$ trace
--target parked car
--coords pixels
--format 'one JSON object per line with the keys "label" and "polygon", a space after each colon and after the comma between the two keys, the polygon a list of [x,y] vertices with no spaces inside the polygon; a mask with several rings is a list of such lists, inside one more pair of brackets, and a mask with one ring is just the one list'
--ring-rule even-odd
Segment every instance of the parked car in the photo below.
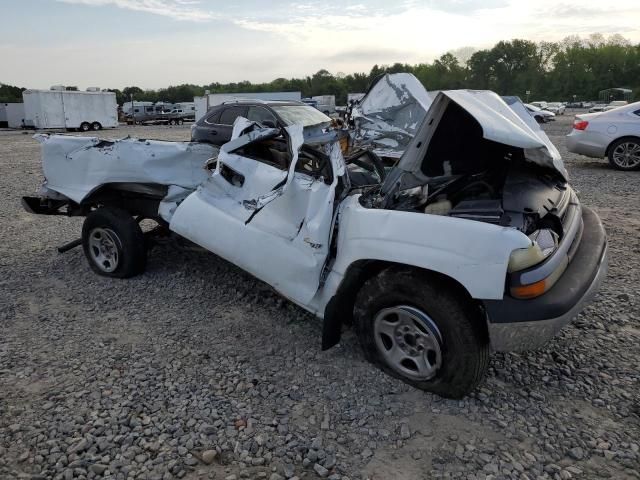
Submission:
{"label": "parked car", "polygon": [[640,101],[629,105],[618,107],[608,112],[581,114],[576,116],[572,131],[567,137],[567,147],[570,152],[576,153],[595,158],[607,157],[613,167],[620,170],[640,170]]}
{"label": "parked car", "polygon": [[[138,219],[155,219],[165,234],[185,238],[246,270],[307,311],[323,319],[322,344],[325,349],[339,342],[343,324],[353,324],[366,357],[381,369],[418,388],[447,397],[460,398],[478,386],[487,371],[490,352],[537,349],[580,312],[595,293],[607,270],[607,244],[604,230],[597,215],[578,201],[556,147],[523,109],[514,110],[491,91],[446,91],[438,93],[400,162],[387,173],[372,152],[344,159],[335,136],[311,145],[305,140],[302,125],[265,126],[241,117],[234,122],[232,140],[220,147],[214,164],[207,161],[218,149],[211,144],[124,140],[110,141],[84,137],[37,135],[42,144],[45,181],[38,197],[23,197],[25,208],[34,213],[86,216],[82,230],[82,245],[91,269],[106,277],[130,277],[144,272],[147,246],[153,238],[143,235]],[[373,181],[361,183],[352,174],[354,167],[367,169]],[[205,161],[214,172],[203,169]]]}
{"label": "parked car", "polygon": [[543,109],[548,111],[554,114],[555,115],[564,115],[566,108],[564,104],[560,102],[549,102],[546,107],[542,107]]}
{"label": "parked car", "polygon": [[555,114],[549,111],[540,108],[530,104],[524,104],[526,108],[532,117],[540,124],[549,122],[555,120]]}
{"label": "parked car", "polygon": [[591,113],[602,112],[607,106],[607,104],[598,103],[600,104],[595,104],[589,108],[588,112]]}
{"label": "parked car", "polygon": [[530,104],[538,108],[542,109],[546,109],[548,105],[549,104],[545,101],[533,101],[535,102],[530,102]]}
{"label": "parked car", "polygon": [[624,106],[628,105],[628,101],[612,101],[601,111],[608,111]]}
{"label": "parked car", "polygon": [[230,141],[235,120],[241,116],[267,127],[285,127],[296,124],[302,125],[309,134],[331,125],[332,119],[315,108],[302,102],[288,101],[264,101],[252,99],[231,101],[212,108],[191,127],[191,140],[193,141],[209,143],[220,146]]}

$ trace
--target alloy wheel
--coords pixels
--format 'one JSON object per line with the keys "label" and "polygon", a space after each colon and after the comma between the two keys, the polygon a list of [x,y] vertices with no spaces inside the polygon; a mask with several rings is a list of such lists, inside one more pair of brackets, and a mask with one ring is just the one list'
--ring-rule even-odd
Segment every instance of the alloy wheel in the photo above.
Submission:
{"label": "alloy wheel", "polygon": [[619,144],[613,151],[613,161],[618,166],[625,169],[630,169],[638,167],[640,164],[640,144],[630,141]]}

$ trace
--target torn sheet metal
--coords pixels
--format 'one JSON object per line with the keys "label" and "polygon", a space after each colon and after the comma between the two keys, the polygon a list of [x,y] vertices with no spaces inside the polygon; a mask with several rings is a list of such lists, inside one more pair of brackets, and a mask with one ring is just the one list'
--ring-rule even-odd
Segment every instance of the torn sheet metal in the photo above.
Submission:
{"label": "torn sheet metal", "polygon": [[192,188],[185,188],[175,185],[170,185],[168,189],[167,194],[160,203],[158,209],[158,215],[167,222],[170,222],[173,215],[178,205],[190,194],[195,190]]}
{"label": "torn sheet metal", "polygon": [[216,155],[218,148],[212,145],[187,142],[174,142],[126,138],[119,140],[106,140],[95,137],[39,134],[34,136],[42,145],[42,161],[47,189],[59,193],[80,204],[89,194],[102,185],[118,182],[139,183],[148,183],[180,187],[186,191],[192,191],[210,176],[204,167],[208,159]]}
{"label": "torn sheet metal", "polygon": [[[324,180],[296,170],[300,149],[304,141],[302,125],[288,126],[283,133],[289,151],[269,140],[269,130],[261,127],[248,128],[249,122],[239,118],[237,131],[244,133],[233,141],[238,145],[249,145],[255,142],[265,142],[261,147],[272,161],[263,161],[245,156],[237,148],[222,147],[213,176],[178,206],[170,224],[171,230],[241,267],[272,286],[285,296],[302,305],[307,304],[316,293],[328,253],[338,175],[334,175],[332,184],[327,185]],[[328,152],[334,172],[346,172],[338,143],[334,142]]]}
{"label": "torn sheet metal", "polygon": [[[427,114],[427,120],[421,127],[410,145],[415,144],[415,148],[409,148],[396,167],[398,171],[411,172],[418,178],[425,178],[424,172],[430,168],[423,168],[423,163],[430,160],[425,156],[429,143],[437,132],[438,123],[450,102],[453,102],[461,107],[475,119],[481,127],[483,138],[502,144],[523,149],[525,160],[557,171],[566,179],[567,173],[558,151],[543,131],[531,119],[530,115],[518,111],[518,104],[508,106],[496,93],[489,91],[463,90],[449,90],[438,93]],[[387,177],[387,184],[397,179],[397,171]],[[503,161],[500,157],[495,161]]]}
{"label": "torn sheet metal", "polygon": [[407,73],[398,73],[394,74],[386,74],[374,85],[354,109],[352,113],[355,123],[355,146],[360,147],[370,146],[380,157],[399,158],[415,135],[425,116],[431,104],[432,100],[424,87],[414,75]]}
{"label": "torn sheet metal", "polygon": [[[288,169],[284,170],[272,167],[266,164],[247,157],[237,151],[249,145],[280,136],[283,131],[273,128],[266,128],[239,116],[235,122],[231,141],[223,145],[219,154],[215,172],[205,185],[205,189],[214,197],[220,196],[227,197],[242,205],[243,209],[235,209],[238,218],[248,222],[253,214],[283,194],[293,180],[298,158],[299,150],[304,142],[302,125],[292,125],[285,129],[289,142]],[[241,188],[231,183],[226,179],[223,170],[228,169],[243,178]],[[272,155],[286,155],[285,152],[278,152],[272,149]]]}

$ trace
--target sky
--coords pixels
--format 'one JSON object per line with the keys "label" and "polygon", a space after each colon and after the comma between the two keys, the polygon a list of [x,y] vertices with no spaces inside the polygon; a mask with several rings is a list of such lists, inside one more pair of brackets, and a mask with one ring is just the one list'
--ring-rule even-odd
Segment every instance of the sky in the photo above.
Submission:
{"label": "sky", "polygon": [[620,34],[635,43],[640,43],[640,0],[395,0],[296,0],[0,0],[0,82],[30,88],[47,88],[55,84],[117,88],[134,85],[144,88],[157,88],[184,83],[204,84],[247,80],[259,82],[310,75],[323,68],[335,73],[368,72],[374,64],[431,62],[445,52],[471,46],[477,49],[490,47],[498,41],[516,38],[551,41],[560,40],[569,35]]}

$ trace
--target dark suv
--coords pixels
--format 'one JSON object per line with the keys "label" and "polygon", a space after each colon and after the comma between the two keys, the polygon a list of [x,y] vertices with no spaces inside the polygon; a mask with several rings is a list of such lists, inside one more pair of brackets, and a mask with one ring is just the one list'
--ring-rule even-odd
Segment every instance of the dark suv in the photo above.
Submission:
{"label": "dark suv", "polygon": [[191,141],[210,143],[217,145],[222,145],[231,139],[233,124],[237,117],[241,116],[267,127],[284,127],[295,124],[302,124],[306,131],[311,127],[325,128],[332,122],[331,118],[314,108],[301,102],[281,101],[240,100],[227,102],[209,109],[207,113],[191,127]]}

